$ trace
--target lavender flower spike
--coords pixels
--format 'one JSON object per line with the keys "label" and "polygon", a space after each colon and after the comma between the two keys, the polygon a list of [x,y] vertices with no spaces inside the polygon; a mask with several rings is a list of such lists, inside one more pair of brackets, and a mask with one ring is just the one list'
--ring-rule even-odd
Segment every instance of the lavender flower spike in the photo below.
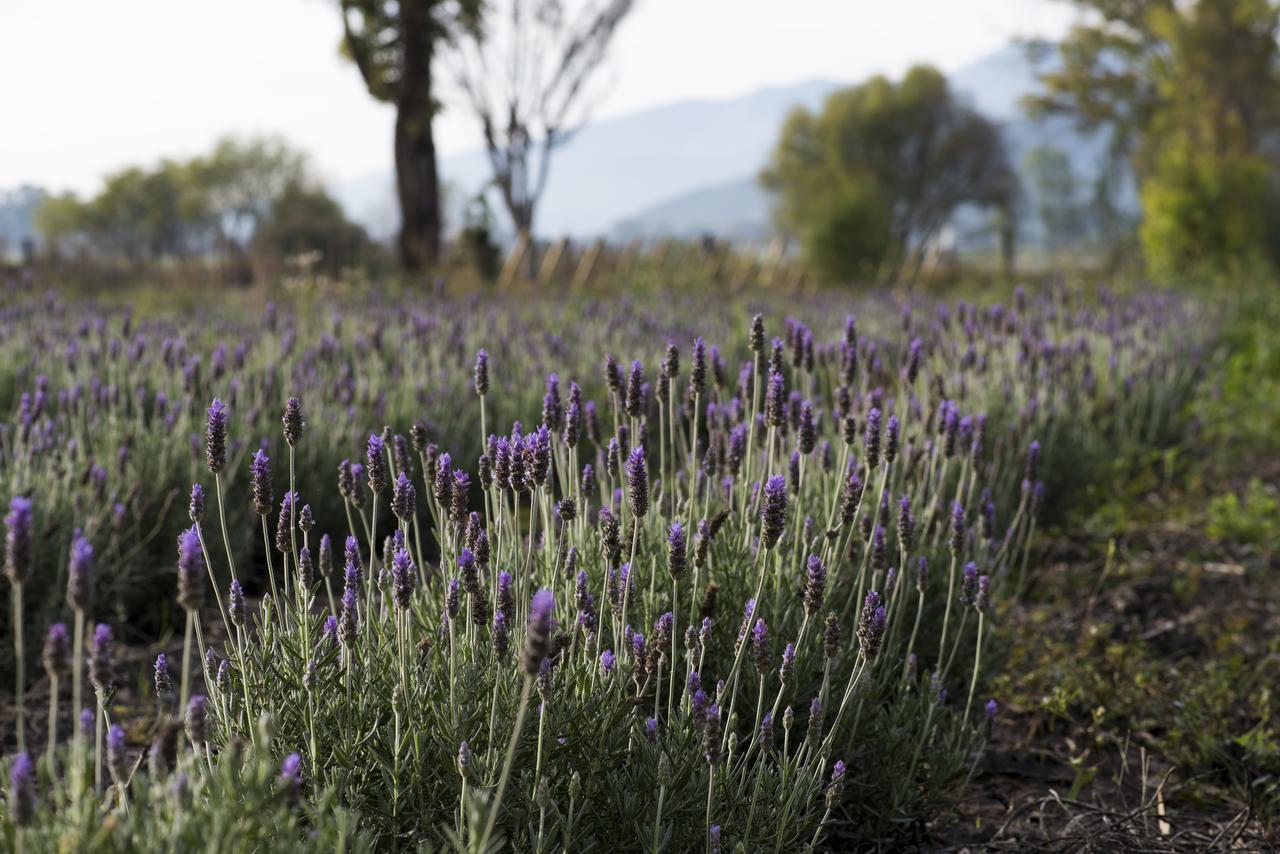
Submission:
{"label": "lavender flower spike", "polygon": [[530,605],[523,660],[523,665],[526,675],[532,677],[538,674],[543,660],[551,653],[555,603],[553,594],[549,590],[540,589],[533,597]]}
{"label": "lavender flower spike", "polygon": [[91,544],[77,531],[72,543],[68,569],[67,602],[74,610],[87,611],[92,601],[91,564],[94,551]]}
{"label": "lavender flower spike", "polygon": [[32,565],[33,516],[31,499],[15,495],[10,502],[10,508],[4,519],[6,527],[5,552],[5,573],[13,583],[18,584],[23,582],[30,576]]}
{"label": "lavender flower spike", "polygon": [[187,612],[199,610],[204,598],[203,581],[204,561],[197,528],[193,526],[181,534],[178,541],[178,602]]}
{"label": "lavender flower spike", "polygon": [[214,398],[207,412],[206,439],[206,460],[209,471],[214,474],[218,474],[225,468],[227,457],[227,410],[225,405],[220,399]]}
{"label": "lavender flower spike", "polygon": [[778,542],[785,527],[787,503],[786,479],[779,475],[774,475],[769,478],[765,485],[764,497],[761,510],[762,527],[761,536],[761,545],[767,549],[772,549]]}
{"label": "lavender flower spike", "polygon": [[35,765],[28,753],[21,753],[15,759],[10,769],[8,798],[11,820],[16,827],[21,828],[31,824],[36,813]]}
{"label": "lavender flower spike", "polygon": [[637,518],[642,518],[647,515],[649,508],[649,484],[647,467],[643,448],[637,447],[632,450],[627,463],[627,473],[630,503],[633,515]]}

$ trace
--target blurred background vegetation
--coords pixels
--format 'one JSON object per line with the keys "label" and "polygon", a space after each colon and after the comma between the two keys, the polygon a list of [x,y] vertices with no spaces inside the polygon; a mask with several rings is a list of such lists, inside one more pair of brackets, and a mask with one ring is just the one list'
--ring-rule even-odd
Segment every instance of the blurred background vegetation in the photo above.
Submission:
{"label": "blurred background vegetation", "polygon": [[[486,283],[580,284],[646,257],[659,269],[731,282],[751,277],[771,285],[945,282],[968,276],[1007,280],[1047,270],[1182,283],[1269,273],[1280,259],[1280,49],[1277,40],[1280,6],[1269,0],[1075,0],[1078,19],[1061,40],[1019,43],[949,79],[933,66],[917,65],[895,80],[881,75],[855,85],[817,84],[770,95],[775,124],[767,137],[689,138],[687,145],[767,146],[751,181],[696,190],[614,224],[597,223],[596,235],[541,212],[548,187],[590,184],[585,162],[618,121],[591,128],[591,112],[616,34],[626,26],[632,2],[596,0],[568,10],[549,0],[491,2],[341,0],[342,52],[373,98],[394,106],[395,224],[391,230],[353,212],[347,191],[326,186],[304,152],[273,136],[226,137],[202,154],[120,169],[104,176],[97,192],[52,194],[31,185],[0,193],[0,253],[11,270],[41,268],[56,280],[114,284],[149,279],[240,285],[317,280],[359,282],[440,273],[458,287]],[[433,121],[445,106],[472,116],[485,142],[467,170],[437,157]],[[630,123],[636,147],[661,148],[644,135],[661,129],[651,115],[647,132]],[[760,97],[737,106],[765,116]],[[634,153],[614,142],[618,164]]]}

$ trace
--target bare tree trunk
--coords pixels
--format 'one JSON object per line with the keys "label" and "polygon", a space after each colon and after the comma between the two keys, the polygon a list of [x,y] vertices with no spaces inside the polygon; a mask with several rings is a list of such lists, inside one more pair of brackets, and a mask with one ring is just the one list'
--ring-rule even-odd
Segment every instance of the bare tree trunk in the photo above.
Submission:
{"label": "bare tree trunk", "polygon": [[410,271],[421,271],[435,264],[439,257],[442,224],[441,219],[437,162],[432,123],[435,108],[432,95],[433,24],[430,3],[419,0],[403,0],[401,10],[403,22],[403,66],[396,106],[395,149],[397,191],[402,217],[399,246],[403,266]]}

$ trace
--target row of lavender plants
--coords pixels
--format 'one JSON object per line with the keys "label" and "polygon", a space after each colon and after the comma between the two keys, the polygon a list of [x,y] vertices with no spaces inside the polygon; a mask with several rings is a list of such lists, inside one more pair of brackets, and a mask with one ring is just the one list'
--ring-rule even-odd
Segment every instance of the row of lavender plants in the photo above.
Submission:
{"label": "row of lavender plants", "polygon": [[[562,332],[566,361],[583,369],[530,390],[524,356],[510,346],[458,353],[437,325],[410,341],[344,344],[326,332],[320,347],[290,361],[293,344],[271,341],[270,368],[191,381],[190,398],[209,385],[224,389],[202,414],[200,472],[178,508],[185,515],[175,557],[165,562],[183,634],[148,667],[148,690],[132,689],[113,664],[117,626],[95,605],[95,579],[121,555],[101,507],[67,487],[64,500],[90,519],[64,539],[65,617],[48,628],[42,658],[49,685],[47,722],[25,719],[24,590],[49,549],[37,444],[109,416],[154,428],[156,407],[129,404],[128,362],[122,354],[106,363],[122,373],[87,399],[23,404],[5,447],[6,474],[18,485],[6,519],[6,570],[13,585],[18,711],[5,832],[14,844],[43,849],[69,838],[123,850],[202,844],[288,848],[578,849],[602,845],[630,850],[832,849],[924,833],[948,791],[966,777],[996,717],[997,703],[980,692],[994,622],[1027,573],[1046,491],[1041,471],[1168,428],[1194,371],[1193,315],[1169,297],[1073,303],[1069,294],[905,312],[865,333],[851,317],[827,339],[798,320],[744,322],[723,353],[694,337],[631,341],[638,360],[587,352]],[[387,425],[351,438],[361,393],[429,397],[434,376],[466,435],[386,409]],[[162,469],[191,452],[181,427],[152,439]],[[735,311],[707,314],[707,328],[729,333]],[[386,319],[377,337],[410,331],[416,321]],[[339,361],[362,352],[368,361],[321,365],[326,338]],[[413,350],[449,354],[448,366],[428,365]],[[349,381],[351,398],[318,388]],[[259,437],[265,411],[281,426]],[[63,379],[85,369],[70,355]]]}

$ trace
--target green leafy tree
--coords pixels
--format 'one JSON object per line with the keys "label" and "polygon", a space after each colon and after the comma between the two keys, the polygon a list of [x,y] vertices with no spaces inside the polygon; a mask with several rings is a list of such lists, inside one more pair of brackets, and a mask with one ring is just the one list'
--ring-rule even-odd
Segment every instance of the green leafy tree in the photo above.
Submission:
{"label": "green leafy tree", "polygon": [[444,44],[462,25],[475,27],[483,0],[340,0],[344,29],[342,52],[354,62],[371,96],[396,107],[394,147],[398,199],[401,213],[400,256],[405,269],[421,270],[435,264],[439,256],[442,226],[441,203],[433,120],[439,110],[434,63]]}
{"label": "green leafy tree", "polygon": [[880,75],[861,85],[832,93],[818,115],[799,108],[788,117],[761,182],[777,196],[776,218],[783,231],[798,236],[812,262],[835,279],[884,271],[896,279],[908,265],[917,272],[929,246],[959,207],[970,204],[1001,210],[1012,220],[1018,188],[998,127],[955,98],[944,76],[933,68],[917,65],[897,84]]}
{"label": "green leafy tree", "polygon": [[285,187],[273,203],[264,220],[254,233],[253,244],[255,252],[271,259],[280,259],[312,253],[318,261],[312,268],[335,274],[375,259],[377,249],[362,227],[349,221],[336,201],[321,188],[298,182]]}
{"label": "green leafy tree", "polygon": [[1280,126],[1280,47],[1280,6],[1270,0],[1148,0],[1072,0],[1084,14],[1058,48],[1059,67],[1042,75],[1046,91],[1028,100],[1033,114],[1071,114],[1085,130],[1108,129],[1113,158],[1129,160],[1140,186],[1144,215],[1140,233],[1145,257],[1152,272],[1166,276],[1186,270],[1188,265],[1222,269],[1275,252],[1279,244],[1270,211],[1276,209],[1275,138]]}

